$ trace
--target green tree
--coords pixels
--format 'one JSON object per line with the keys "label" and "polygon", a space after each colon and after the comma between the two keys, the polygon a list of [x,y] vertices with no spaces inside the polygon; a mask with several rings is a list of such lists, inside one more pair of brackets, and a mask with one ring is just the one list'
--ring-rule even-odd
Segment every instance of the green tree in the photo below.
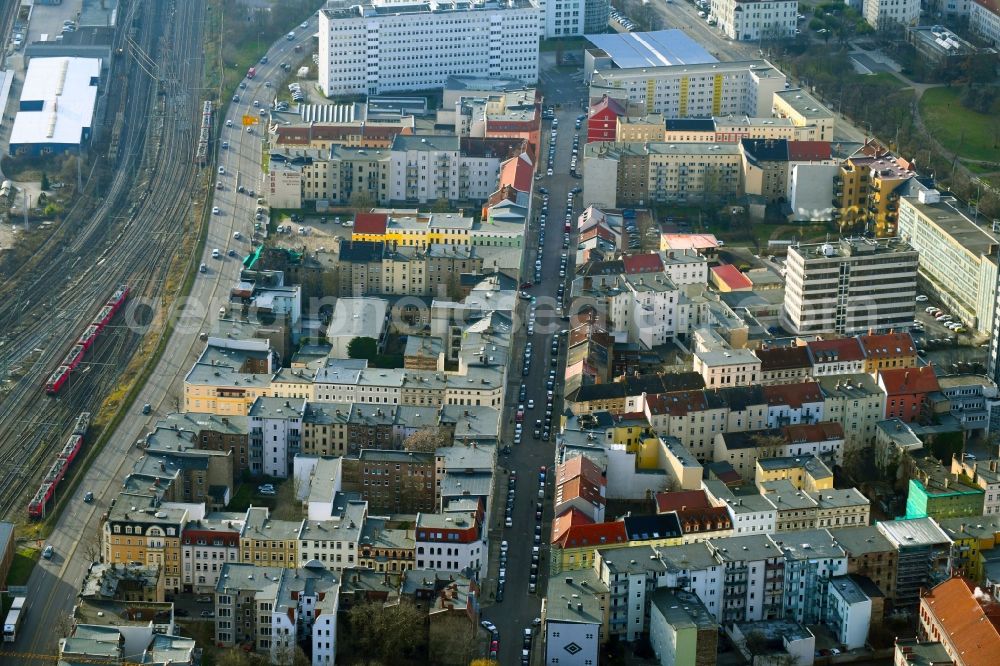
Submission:
{"label": "green tree", "polygon": [[43,170],[41,177],[41,182],[40,186],[41,190],[45,191],[50,189],[50,183],[47,174]]}
{"label": "green tree", "polygon": [[352,339],[348,345],[348,357],[354,359],[361,359],[372,360],[379,356],[377,339],[369,337],[360,336]]}

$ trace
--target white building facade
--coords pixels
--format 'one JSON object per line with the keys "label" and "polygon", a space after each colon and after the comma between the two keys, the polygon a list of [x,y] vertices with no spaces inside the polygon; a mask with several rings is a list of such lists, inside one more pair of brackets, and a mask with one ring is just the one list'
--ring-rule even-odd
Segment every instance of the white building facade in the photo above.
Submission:
{"label": "white building facade", "polygon": [[717,21],[719,27],[728,38],[735,40],[756,40],[781,39],[794,36],[797,23],[798,4],[797,0],[711,0],[711,14]]}
{"label": "white building facade", "polygon": [[[371,0],[362,4],[335,1],[319,12],[319,86],[327,96],[369,94],[428,89],[442,87],[450,75],[512,79],[534,84],[538,77],[538,44],[541,15],[537,6],[525,0],[502,4],[493,3],[441,4],[435,1],[410,3],[390,0]],[[578,4],[579,24],[582,31],[583,0],[572,0],[572,4]],[[550,0],[552,6],[565,3]]]}

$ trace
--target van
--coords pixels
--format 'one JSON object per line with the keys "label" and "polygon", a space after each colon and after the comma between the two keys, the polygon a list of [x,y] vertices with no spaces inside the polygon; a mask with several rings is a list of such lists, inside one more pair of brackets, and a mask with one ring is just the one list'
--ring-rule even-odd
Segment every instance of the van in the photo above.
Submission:
{"label": "van", "polygon": [[220,307],[219,314],[220,318],[225,317],[226,313],[226,309],[223,305],[223,307]]}

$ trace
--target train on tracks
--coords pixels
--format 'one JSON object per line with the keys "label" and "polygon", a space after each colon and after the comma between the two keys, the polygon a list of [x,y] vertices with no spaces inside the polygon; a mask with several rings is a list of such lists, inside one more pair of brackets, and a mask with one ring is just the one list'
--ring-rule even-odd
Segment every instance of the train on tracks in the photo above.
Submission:
{"label": "train on tracks", "polygon": [[91,416],[89,412],[82,412],[78,417],[73,431],[63,448],[57,456],[50,469],[42,481],[36,493],[28,505],[28,515],[31,520],[42,520],[46,515],[47,509],[57,487],[69,470],[81,450],[88,427],[89,428]]}
{"label": "train on tracks", "polygon": [[58,394],[68,381],[72,372],[76,370],[100,334],[118,312],[124,304],[129,294],[129,286],[125,284],[119,286],[79,337],[58,367],[47,379],[44,387],[46,392],[51,395]]}

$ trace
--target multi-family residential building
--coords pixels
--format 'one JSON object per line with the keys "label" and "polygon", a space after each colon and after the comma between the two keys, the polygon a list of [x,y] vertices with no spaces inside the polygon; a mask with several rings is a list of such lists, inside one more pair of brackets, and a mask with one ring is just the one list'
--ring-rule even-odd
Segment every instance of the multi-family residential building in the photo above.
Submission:
{"label": "multi-family residential building", "polygon": [[756,0],[714,0],[711,4],[711,14],[718,22],[719,27],[729,39],[749,41],[782,39],[794,36],[797,24],[798,5],[792,0],[783,0],[775,2]]}
{"label": "multi-family residential building", "polygon": [[542,613],[544,636],[544,664],[596,664],[599,660],[600,648],[609,639],[610,592],[609,587],[592,568],[573,572],[570,576],[554,575],[549,578],[546,585],[547,595],[543,600]]}
{"label": "multi-family residential building", "polygon": [[830,533],[836,538],[837,542],[847,553],[847,572],[853,575],[867,577],[887,598],[894,599],[898,552],[892,542],[887,539],[875,525],[831,528]]}
{"label": "multi-family residential building", "polygon": [[741,349],[713,351],[696,351],[694,355],[694,371],[702,375],[708,389],[738,386],[751,386],[760,383],[761,360],[749,350]]}
{"label": "multi-family residential building", "polygon": [[971,30],[993,48],[1000,44],[1000,5],[994,0],[973,0],[969,4],[969,26]]}
{"label": "multi-family residential building", "polygon": [[240,562],[240,532],[245,514],[207,514],[204,519],[191,521],[184,527],[181,537],[182,589],[185,593],[204,593],[214,591],[224,564]]}
{"label": "multi-family residential building", "polygon": [[977,484],[971,483],[966,479],[942,465],[934,458],[926,458],[915,461],[914,477],[909,482],[906,506],[906,518],[920,518],[929,517],[939,520],[946,518],[978,516],[984,515],[985,490]]}
{"label": "multi-family residential building", "polygon": [[754,481],[759,490],[763,483],[780,480],[788,480],[797,491],[820,491],[833,488],[833,473],[825,463],[815,456],[799,456],[795,457],[784,457],[762,458],[757,460]]}
{"label": "multi-family residential building", "polygon": [[754,354],[761,362],[759,383],[763,385],[793,383],[806,380],[812,373],[812,363],[808,350],[805,346],[789,346],[787,347],[764,347],[754,350]]}
{"label": "multi-family residential building", "polygon": [[905,332],[891,332],[884,334],[865,334],[857,336],[865,355],[865,373],[874,374],[883,369],[892,368],[912,368],[918,366],[918,355],[916,345],[911,334]]}
{"label": "multi-family residential building", "polygon": [[904,520],[882,521],[875,525],[897,552],[894,588],[891,594],[887,592],[897,608],[916,609],[919,603],[921,589],[934,585],[950,576],[952,551],[952,541],[931,517]]}
{"label": "multi-family residential building", "polygon": [[358,557],[359,567],[382,573],[398,573],[414,568],[415,562],[416,548],[413,529],[395,528],[387,527],[385,519],[370,517],[366,522],[362,533],[358,549]]}
{"label": "multi-family residential building", "polygon": [[662,588],[651,594],[650,623],[650,644],[661,664],[690,664],[694,666],[711,666],[716,663],[720,628],[713,615],[697,595],[681,590],[671,590]]}
{"label": "multi-family residential building", "polygon": [[878,376],[879,387],[885,394],[885,419],[897,418],[904,422],[909,423],[929,417],[930,395],[941,389],[932,365],[913,368],[892,368],[879,371]]}
{"label": "multi-family residential building", "polygon": [[306,404],[304,400],[258,397],[249,409],[250,432],[250,468],[252,473],[279,478],[287,478],[291,467],[291,460],[301,450],[302,418]]}
{"label": "multi-family residential building", "polygon": [[838,423],[843,427],[845,442],[845,452],[858,451],[873,444],[875,440],[877,423],[884,419],[885,407],[885,393],[879,387],[875,378],[868,374],[848,374],[846,375],[830,375],[817,379],[824,398],[824,419]]}
{"label": "multi-family residential building", "polygon": [[[486,4],[459,6],[427,2],[399,5],[381,0],[372,0],[363,4],[329,3],[319,13],[319,85],[325,96],[378,94],[441,87],[453,75],[519,79],[527,83],[536,82],[538,75],[538,47],[540,16],[538,6],[529,2],[498,6]],[[579,22],[583,22],[583,11],[578,8]]]}
{"label": "multi-family residential building", "polygon": [[444,572],[459,572],[478,579],[482,576],[488,563],[488,549],[482,515],[480,511],[446,511],[442,513],[418,513],[415,531],[416,567],[435,569]]}
{"label": "multi-family residential building", "polygon": [[803,140],[816,141],[833,141],[833,137],[835,122],[835,114],[804,90],[799,88],[789,88],[774,92],[772,99],[773,106],[767,113],[762,115],[766,117],[773,116],[791,121],[792,125],[802,131],[810,133]]}
{"label": "multi-family residential building", "polygon": [[372,511],[381,512],[386,511],[412,513],[420,511],[434,511],[436,482],[434,454],[410,451],[362,449],[357,460],[350,459],[344,460],[344,490],[358,492],[369,504]]}
{"label": "multi-family residential building", "polygon": [[830,532],[824,529],[796,531],[793,542],[776,534],[774,538],[779,545],[785,559],[783,581],[785,618],[792,618],[803,624],[819,624],[826,618],[828,609],[827,593],[831,578],[848,574],[848,555]]}
{"label": "multi-family residential building", "polygon": [[265,507],[250,507],[247,511],[240,532],[241,563],[258,566],[294,568],[298,565],[297,551],[298,545],[298,535],[302,521],[271,520],[269,510]]}
{"label": "multi-family residential building", "polygon": [[960,474],[970,479],[972,483],[983,489],[984,493],[982,515],[988,516],[1000,513],[1000,460],[994,458],[978,461],[957,458],[953,457],[950,468],[952,474]]}
{"label": "multi-family residential building", "polygon": [[725,484],[720,481],[712,479],[703,482],[703,486],[710,500],[714,505],[726,508],[730,515],[732,524],[733,536],[740,536],[750,534],[770,534],[776,532],[776,511],[773,503],[763,496],[755,492],[736,494]]}
{"label": "multi-family residential building", "polygon": [[754,480],[756,462],[759,458],[813,455],[822,459],[829,464],[842,464],[844,437],[839,423],[826,421],[817,423],[788,425],[766,430],[720,433],[715,436],[714,447],[714,462],[727,461],[744,480]]}
{"label": "multi-family residential building", "polygon": [[916,174],[912,163],[896,157],[873,138],[840,165],[840,170],[834,177],[834,219],[839,222],[841,229],[850,230],[866,229],[875,232],[877,237],[894,237],[897,232],[900,193]]}
{"label": "multi-family residential building", "polygon": [[162,567],[166,589],[173,593],[180,592],[182,576],[181,549],[181,534],[190,519],[194,518],[186,504],[172,505],[161,504],[155,495],[121,492],[116,499],[115,505],[110,508],[104,521],[101,537],[101,550],[104,562],[121,564],[139,562],[148,566],[156,565]]}
{"label": "multi-family residential building", "polygon": [[915,196],[903,195],[899,202],[898,235],[919,252],[919,274],[934,292],[935,298],[958,320],[983,333],[991,332],[995,310],[1000,240],[988,228],[981,226],[960,211],[958,201],[952,197],[943,197],[935,190],[920,189]]}
{"label": "multi-family residential building", "polygon": [[601,99],[603,95],[636,105],[647,113],[659,113],[669,118],[725,116],[732,114],[756,117],[768,117],[772,115],[772,98],[775,93],[784,89],[786,80],[784,75],[765,60],[711,62],[658,66],[634,66],[604,69],[594,72],[590,82],[590,99]]}
{"label": "multi-family residential building", "polygon": [[976,594],[974,583],[961,577],[955,577],[940,583],[922,595],[919,600],[919,633],[922,640],[938,642],[947,654],[949,662],[957,666],[969,666],[986,663],[1000,648],[1000,630],[997,626],[993,610],[985,606],[993,602],[981,598],[982,593]]}
{"label": "multi-family residential building", "polygon": [[774,428],[786,425],[815,423],[826,420],[824,416],[824,399],[818,382],[804,382],[765,386],[763,390],[765,398],[768,403],[768,427]]}
{"label": "multi-family residential building", "polygon": [[834,331],[841,334],[850,334],[872,329],[881,330],[908,326],[913,322],[916,287],[918,253],[904,243],[896,241],[877,241],[864,238],[842,239],[838,244],[826,243],[793,246],[789,248],[786,266],[786,286],[783,316],[794,331],[801,334]]}
{"label": "multi-family residential building", "polygon": [[297,550],[299,561],[298,567],[314,560],[330,570],[338,572],[358,566],[358,547],[367,516],[367,504],[362,501],[349,499],[338,493],[332,515],[321,520],[309,519],[303,520],[299,528]]}
{"label": "multi-family residential building", "polygon": [[278,367],[279,363],[267,340],[239,340],[209,337],[204,351],[184,379],[184,411],[209,413],[221,416],[246,416],[249,408],[258,397],[271,395],[270,381]]}
{"label": "multi-family residential building", "polygon": [[[191,444],[196,448],[211,451],[232,452],[234,475],[240,475],[249,470],[249,448],[248,444],[249,426],[246,416],[217,416],[210,413],[180,412],[167,415],[155,423],[153,431],[155,437],[157,433],[168,430],[192,433]],[[177,445],[177,436],[171,436],[171,440]]]}
{"label": "multi-family residential building", "polygon": [[863,373],[865,366],[864,350],[861,346],[859,338],[853,337],[842,338],[838,337],[824,340],[812,340],[805,343],[813,363],[812,376],[819,378],[830,376],[855,375]]}
{"label": "multi-family residential building", "polygon": [[917,24],[921,8],[919,0],[863,0],[863,14],[866,21],[876,30],[890,33],[895,32],[901,34],[906,28]]}

